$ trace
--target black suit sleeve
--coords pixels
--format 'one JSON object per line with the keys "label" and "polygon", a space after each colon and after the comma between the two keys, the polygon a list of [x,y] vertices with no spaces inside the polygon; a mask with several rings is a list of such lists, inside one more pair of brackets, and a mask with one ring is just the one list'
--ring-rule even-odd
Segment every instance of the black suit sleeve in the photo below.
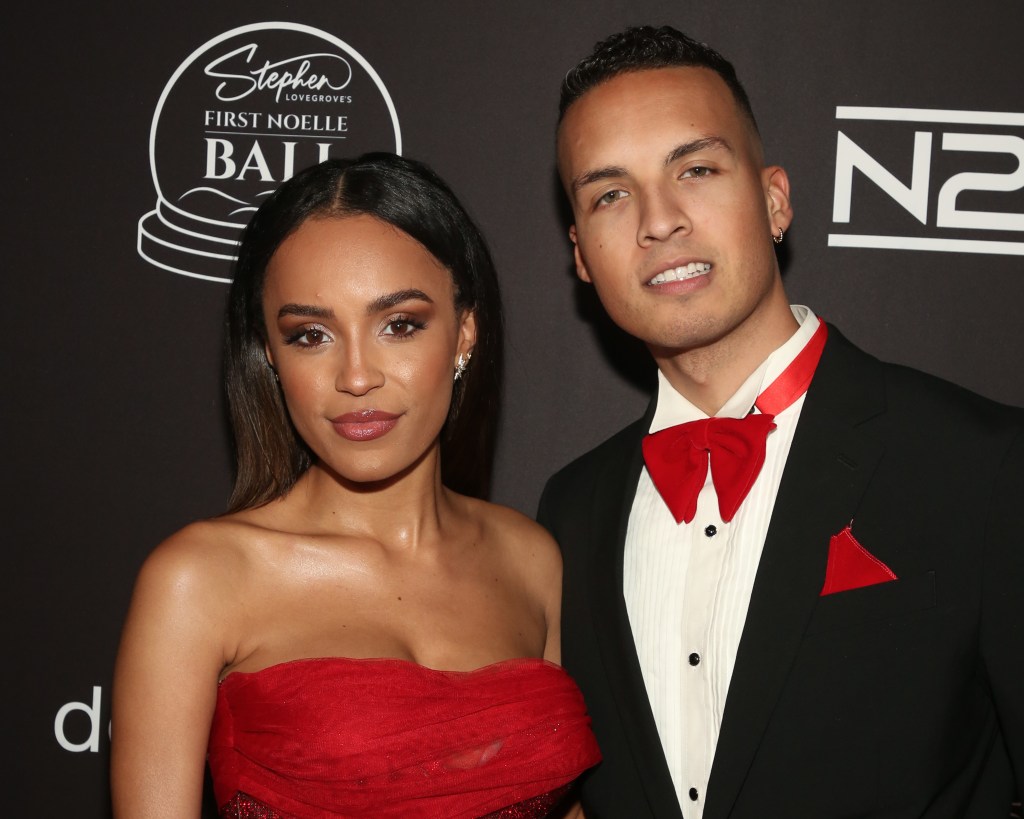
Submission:
{"label": "black suit sleeve", "polygon": [[1014,770],[1018,799],[1024,794],[1024,542],[1021,525],[1021,510],[1024,506],[1024,431],[1011,445],[995,479],[993,497],[986,526],[981,627],[981,652],[995,701],[996,711]]}

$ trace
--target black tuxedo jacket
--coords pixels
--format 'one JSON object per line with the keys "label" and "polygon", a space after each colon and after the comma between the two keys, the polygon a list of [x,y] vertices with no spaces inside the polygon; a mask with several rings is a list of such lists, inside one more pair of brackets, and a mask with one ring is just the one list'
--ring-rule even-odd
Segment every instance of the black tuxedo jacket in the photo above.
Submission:
{"label": "black tuxedo jacket", "polygon": [[[705,803],[705,819],[825,819],[845,817],[1005,818],[1024,783],[1024,442],[1024,414],[910,369],[882,363],[857,349],[831,327],[829,339],[805,401],[769,527],[735,664]],[[564,557],[563,660],[583,691],[605,760],[584,779],[583,798],[588,819],[678,817],[687,810],[677,802],[642,679],[622,592],[623,542],[642,463],[641,442],[654,408],[646,416],[556,474],[544,490],[538,518],[560,542]],[[830,538],[851,522],[855,538],[896,573],[899,580],[821,597]]]}

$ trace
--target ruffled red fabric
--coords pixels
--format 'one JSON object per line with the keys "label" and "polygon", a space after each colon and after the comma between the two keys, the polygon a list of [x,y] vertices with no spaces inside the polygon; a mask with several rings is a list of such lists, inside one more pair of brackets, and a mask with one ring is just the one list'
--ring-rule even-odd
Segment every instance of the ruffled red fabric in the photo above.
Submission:
{"label": "ruffled red fabric", "polygon": [[[291,661],[253,673],[231,673],[220,685],[209,745],[209,759],[217,802],[226,812],[240,794],[269,815],[307,819],[330,817],[482,817],[534,800],[537,806],[545,805],[544,797],[563,788],[601,759],[579,689],[562,668],[539,659],[512,659],[470,672],[435,671],[404,660],[329,658]],[[537,812],[505,815],[543,816]]]}

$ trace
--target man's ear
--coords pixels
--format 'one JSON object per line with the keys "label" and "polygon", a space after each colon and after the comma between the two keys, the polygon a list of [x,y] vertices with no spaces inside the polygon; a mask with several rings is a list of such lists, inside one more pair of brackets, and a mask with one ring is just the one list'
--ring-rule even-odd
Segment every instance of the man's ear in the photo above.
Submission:
{"label": "man's ear", "polygon": [[790,197],[790,186],[788,176],[783,168],[776,166],[767,166],[762,171],[762,181],[769,220],[774,232],[778,229],[787,230],[792,222],[793,218],[793,212]]}
{"label": "man's ear", "polygon": [[586,283],[592,283],[591,279],[581,254],[577,238],[577,231],[574,223],[569,229],[569,236],[574,246],[574,255],[577,277]]}

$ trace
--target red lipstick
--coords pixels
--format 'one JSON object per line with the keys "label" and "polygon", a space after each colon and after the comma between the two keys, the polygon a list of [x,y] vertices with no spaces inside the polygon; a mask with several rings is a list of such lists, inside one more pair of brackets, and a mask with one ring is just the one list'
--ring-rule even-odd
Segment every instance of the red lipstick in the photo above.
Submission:
{"label": "red lipstick", "polygon": [[376,439],[388,433],[397,423],[400,416],[390,413],[373,409],[368,409],[344,414],[333,418],[331,422],[337,433],[348,440],[355,441],[367,441]]}

